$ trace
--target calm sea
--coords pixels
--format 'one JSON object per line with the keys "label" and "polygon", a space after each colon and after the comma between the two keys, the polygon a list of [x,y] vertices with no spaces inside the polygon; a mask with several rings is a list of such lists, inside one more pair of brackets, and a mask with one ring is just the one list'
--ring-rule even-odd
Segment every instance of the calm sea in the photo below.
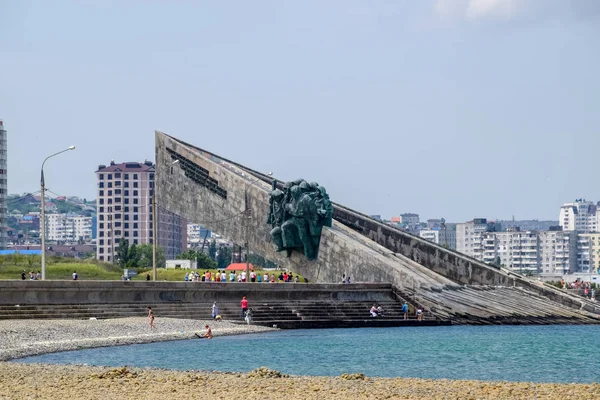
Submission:
{"label": "calm sea", "polygon": [[406,377],[551,382],[575,382],[588,383],[600,381],[600,326],[557,325],[553,326],[472,326],[294,330],[240,336],[218,337],[211,340],[190,340],[83,350],[49,354],[21,359],[16,362],[37,363],[83,364],[91,365],[153,367],[183,370],[233,371],[245,372],[263,366],[296,375],[320,375],[335,376],[344,373],[362,373],[374,377]]}

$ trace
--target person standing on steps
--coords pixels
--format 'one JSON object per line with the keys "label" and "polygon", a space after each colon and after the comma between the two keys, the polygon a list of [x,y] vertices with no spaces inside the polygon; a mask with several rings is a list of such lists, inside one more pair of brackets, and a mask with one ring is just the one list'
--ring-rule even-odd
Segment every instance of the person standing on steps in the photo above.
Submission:
{"label": "person standing on steps", "polygon": [[404,316],[404,320],[408,320],[408,304],[409,303],[405,302],[401,309],[402,312]]}
{"label": "person standing on steps", "polygon": [[248,308],[248,301],[244,295],[241,301],[242,314],[242,318],[245,319]]}
{"label": "person standing on steps", "polygon": [[219,315],[218,312],[218,307],[215,301],[212,306],[212,316],[213,320],[216,319],[217,315]]}

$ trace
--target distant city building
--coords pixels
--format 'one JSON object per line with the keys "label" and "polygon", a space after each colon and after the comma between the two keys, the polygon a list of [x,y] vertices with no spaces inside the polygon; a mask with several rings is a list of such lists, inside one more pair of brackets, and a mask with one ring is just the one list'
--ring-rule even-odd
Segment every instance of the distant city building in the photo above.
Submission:
{"label": "distant city building", "polygon": [[427,240],[438,244],[451,249],[456,249],[456,224],[447,224],[446,229],[421,229],[419,232],[419,236]]}
{"label": "distant city building", "polygon": [[380,215],[371,215],[371,219],[372,218],[379,221],[383,221],[382,216]]}
{"label": "distant city building", "polygon": [[[109,166],[100,165],[96,171],[97,183],[97,258],[102,261],[114,262],[114,256],[119,240],[124,239],[128,240],[129,244],[147,244],[153,242],[153,233],[152,208],[151,201],[154,189],[154,182],[155,166],[150,160],[143,163],[137,162],[129,162],[118,164],[111,162]],[[164,248],[166,257],[171,259],[185,251],[187,244],[186,222],[181,218],[158,208],[158,245]],[[161,222],[166,225],[161,228]]]}
{"label": "distant city building", "polygon": [[401,220],[401,224],[409,226],[414,225],[418,225],[420,221],[419,220],[419,214],[411,213],[405,213],[400,215]]}
{"label": "distant city building", "polygon": [[158,245],[164,249],[166,259],[174,259],[179,255],[186,251],[188,242],[187,235],[187,220],[176,214],[159,208],[158,213],[159,224],[158,225]]}
{"label": "distant city building", "polygon": [[60,243],[71,243],[80,242],[84,243],[89,242],[92,238],[92,217],[87,217],[74,214],[46,214],[46,236],[48,241]]}
{"label": "distant city building", "polygon": [[556,221],[544,220],[543,221],[537,220],[499,220],[498,223],[502,228],[497,231],[505,231],[516,228],[520,228],[521,231],[545,231],[550,230],[550,226],[558,226],[560,221]]}
{"label": "distant city building", "polygon": [[577,260],[578,272],[587,273],[587,272],[594,273],[599,273],[600,269],[600,233],[590,233],[586,234],[579,234],[577,242],[578,246]]}
{"label": "distant city building", "polygon": [[187,224],[187,236],[188,248],[194,248],[202,245],[206,237],[207,242],[212,236],[211,231],[197,224]]}
{"label": "distant city building", "polygon": [[571,203],[566,203],[561,206],[559,216],[559,223],[563,230],[564,231],[576,231],[580,233],[587,233],[598,232],[599,222],[598,220],[600,216],[598,212],[598,206],[592,202],[582,199],[578,199]]}
{"label": "distant city building", "polygon": [[484,233],[488,232],[488,223],[486,218],[477,218],[473,220],[465,223],[460,223],[456,224],[456,249],[460,252],[479,260],[483,261],[483,245]]}
{"label": "distant city building", "polygon": [[543,275],[561,275],[576,272],[577,248],[577,234],[573,231],[563,231],[554,229],[547,231],[539,232],[540,253],[540,273]]}
{"label": "distant city building", "polygon": [[441,219],[428,219],[427,222],[427,229],[439,229],[441,226]]}
{"label": "distant city building", "polygon": [[518,271],[521,273],[539,273],[539,268],[540,246],[539,241],[538,232],[532,231],[522,231],[514,229],[506,232],[490,232],[487,237],[494,237],[496,248],[496,254],[492,254],[486,253],[488,257],[484,258],[484,262],[495,263],[499,261],[501,265],[512,270]]}
{"label": "distant city building", "polygon": [[7,176],[7,152],[8,148],[7,143],[7,132],[4,128],[2,119],[0,122],[0,250],[4,250],[7,249],[8,234],[8,220],[7,197],[8,193]]}

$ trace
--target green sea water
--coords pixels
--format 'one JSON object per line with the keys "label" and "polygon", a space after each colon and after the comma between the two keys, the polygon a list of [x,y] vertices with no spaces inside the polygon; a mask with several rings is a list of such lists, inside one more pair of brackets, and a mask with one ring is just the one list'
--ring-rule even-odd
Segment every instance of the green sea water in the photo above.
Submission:
{"label": "green sea water", "polygon": [[21,359],[16,362],[150,367],[186,370],[230,371],[245,372],[263,366],[289,374],[336,376],[345,373],[361,373],[374,377],[408,377],[545,382],[569,382],[588,383],[600,381],[600,326],[562,325],[543,326],[471,326],[293,330],[239,336],[217,337],[211,340],[189,340],[82,350],[49,354]]}

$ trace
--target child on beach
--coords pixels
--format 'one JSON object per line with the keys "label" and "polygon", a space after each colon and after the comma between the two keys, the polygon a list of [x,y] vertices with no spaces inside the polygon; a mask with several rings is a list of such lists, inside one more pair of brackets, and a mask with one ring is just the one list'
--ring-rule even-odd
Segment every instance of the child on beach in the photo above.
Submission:
{"label": "child on beach", "polygon": [[155,329],[154,322],[154,315],[151,307],[148,307],[148,315],[149,325],[151,329]]}

